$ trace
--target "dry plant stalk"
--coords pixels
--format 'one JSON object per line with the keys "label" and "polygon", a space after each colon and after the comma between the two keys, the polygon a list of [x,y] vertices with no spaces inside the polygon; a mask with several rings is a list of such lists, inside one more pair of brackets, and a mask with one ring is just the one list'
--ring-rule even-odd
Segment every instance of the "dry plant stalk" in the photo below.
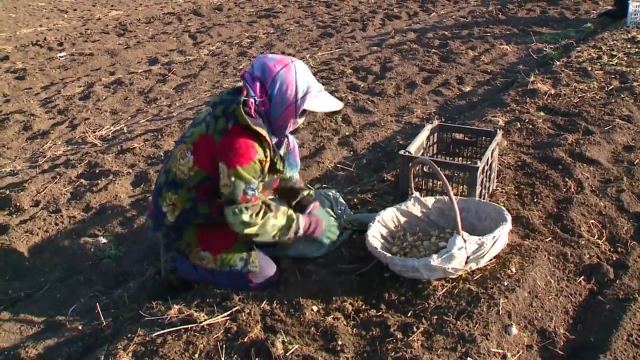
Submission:
{"label": "dry plant stalk", "polygon": [[153,337],[157,336],[171,332],[195,327],[199,327],[208,325],[221,322],[230,319],[228,315],[238,310],[240,307],[236,307],[231,310],[225,313],[212,318],[207,320],[200,323],[193,324],[181,326],[164,330],[157,332],[152,335]]}
{"label": "dry plant stalk", "polygon": [[105,326],[106,324],[105,320],[101,311],[100,307],[98,303],[96,303],[96,307],[99,318],[101,322],[102,326]]}
{"label": "dry plant stalk", "polygon": [[399,231],[392,239],[393,243],[390,252],[391,255],[410,258],[425,258],[437,253],[447,247],[449,239],[452,237],[455,232],[454,230],[435,230],[428,234],[424,234],[416,230],[415,232],[403,231]]}
{"label": "dry plant stalk", "polygon": [[296,350],[299,348],[299,345],[295,345],[292,349],[285,354],[285,356],[289,356],[290,355]]}

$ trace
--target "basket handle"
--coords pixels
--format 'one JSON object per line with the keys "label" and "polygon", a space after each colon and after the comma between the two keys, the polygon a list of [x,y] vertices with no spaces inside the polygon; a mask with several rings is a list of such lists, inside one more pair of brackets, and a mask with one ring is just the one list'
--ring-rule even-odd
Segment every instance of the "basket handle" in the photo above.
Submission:
{"label": "basket handle", "polygon": [[461,237],[463,236],[462,229],[461,218],[457,202],[453,194],[452,190],[448,181],[444,175],[436,165],[429,159],[425,157],[420,156],[410,164],[409,169],[409,185],[410,193],[413,194],[415,193],[414,179],[414,165],[422,164],[427,165],[433,169],[436,174],[443,183],[446,192],[452,204],[454,210],[454,214],[456,223],[456,230],[457,234]]}

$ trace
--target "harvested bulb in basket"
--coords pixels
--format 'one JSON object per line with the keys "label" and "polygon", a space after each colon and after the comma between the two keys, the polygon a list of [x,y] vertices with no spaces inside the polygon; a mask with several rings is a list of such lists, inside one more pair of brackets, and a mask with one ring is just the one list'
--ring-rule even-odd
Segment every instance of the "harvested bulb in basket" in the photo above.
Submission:
{"label": "harvested bulb in basket", "polygon": [[428,233],[401,231],[397,233],[392,238],[392,244],[390,254],[395,256],[411,258],[425,258],[437,253],[447,247],[448,242],[455,232],[454,230],[438,230]]}

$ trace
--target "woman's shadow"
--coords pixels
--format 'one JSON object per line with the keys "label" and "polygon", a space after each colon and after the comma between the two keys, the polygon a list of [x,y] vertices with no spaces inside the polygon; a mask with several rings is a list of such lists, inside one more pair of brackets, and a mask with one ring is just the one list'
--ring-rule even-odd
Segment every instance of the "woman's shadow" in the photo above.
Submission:
{"label": "woman's shadow", "polygon": [[[149,302],[177,296],[182,289],[160,278],[158,273],[159,255],[156,244],[147,238],[145,227],[139,224],[146,207],[147,198],[141,197],[129,206],[113,205],[101,205],[85,219],[60,232],[47,237],[27,249],[26,253],[7,245],[0,248],[0,273],[4,275],[0,281],[0,310],[3,335],[0,344],[4,348],[0,353],[0,359],[21,358],[21,351],[40,352],[43,358],[67,358],[70,352],[85,353],[119,333],[113,329],[125,326],[127,322],[115,321],[134,308],[142,309]],[[116,223],[122,232],[110,234],[103,230],[112,227]],[[105,324],[111,331],[102,329]]]}

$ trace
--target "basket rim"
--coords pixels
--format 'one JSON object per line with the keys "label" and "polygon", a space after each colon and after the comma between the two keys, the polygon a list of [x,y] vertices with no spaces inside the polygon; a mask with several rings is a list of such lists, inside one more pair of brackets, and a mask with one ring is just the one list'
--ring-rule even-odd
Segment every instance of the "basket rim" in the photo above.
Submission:
{"label": "basket rim", "polygon": [[[376,235],[374,241],[373,230],[379,231],[385,228],[391,231],[398,231],[398,228],[390,229],[380,223],[380,219],[385,216],[388,212],[397,210],[412,201],[436,200],[443,199],[452,200],[447,196],[422,196],[418,193],[414,193],[405,201],[387,208],[379,212],[369,226],[365,235],[365,243],[369,251],[376,259],[389,267],[391,271],[402,277],[426,280],[440,278],[427,276],[420,270],[427,266],[432,269],[438,269],[444,277],[455,277],[462,273],[471,263],[473,269],[483,266],[476,262],[468,263],[470,253],[467,251],[467,259],[463,267],[446,262],[447,255],[453,255],[458,244],[454,245],[454,249],[450,249],[452,238],[449,238],[448,247],[428,256],[417,258],[411,258],[394,255],[382,249],[383,245],[388,244],[387,236]],[[504,217],[491,232],[478,236],[473,235],[465,232],[462,239],[466,250],[467,244],[464,235],[468,235],[480,239],[498,239],[506,245],[509,235],[513,227],[511,214],[501,205],[490,201],[474,198],[458,197],[455,202],[468,203],[482,203],[501,210],[500,214]],[[404,263],[402,268],[397,266]],[[438,263],[445,259],[443,264]],[[440,254],[444,249],[446,253]],[[503,244],[498,252],[502,250]]]}
{"label": "basket rim", "polygon": [[[393,211],[399,208],[415,199],[442,199],[449,200],[448,196],[435,196],[423,197],[416,193],[412,195],[405,201],[395,205],[386,208],[379,212],[374,219],[369,225],[365,235],[365,242],[374,248],[390,256],[392,255],[381,249],[382,243],[378,245],[373,243],[372,239],[371,230],[379,223],[379,219],[383,217],[386,213]],[[493,202],[476,198],[461,197],[456,199],[460,206],[460,201],[472,203],[483,203],[487,205],[492,206],[500,210],[504,218],[500,223],[501,223],[493,232],[497,231],[504,226],[512,223],[512,217],[508,210],[502,206]],[[479,236],[478,236],[467,233],[466,234],[476,237],[488,236],[491,233]],[[394,229],[394,231],[398,231],[400,229]]]}

